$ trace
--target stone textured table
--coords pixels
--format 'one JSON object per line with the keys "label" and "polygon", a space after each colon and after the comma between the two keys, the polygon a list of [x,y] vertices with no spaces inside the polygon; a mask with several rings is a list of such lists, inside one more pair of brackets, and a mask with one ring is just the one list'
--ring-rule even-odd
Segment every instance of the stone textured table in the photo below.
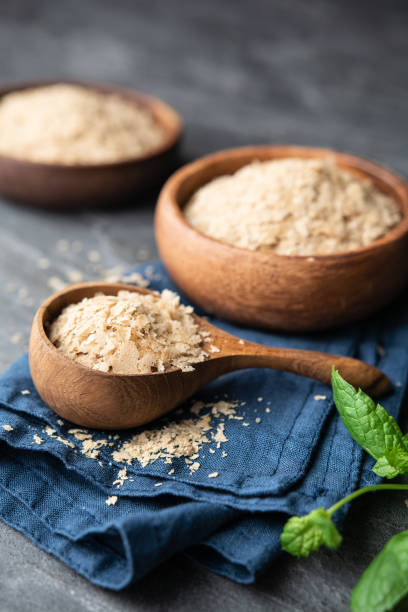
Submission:
{"label": "stone textured table", "polygon": [[[408,12],[406,2],[373,0],[350,1],[256,0],[252,2],[212,0],[204,2],[172,0],[60,2],[3,0],[0,6],[0,82],[37,78],[66,77],[111,81],[149,91],[160,96],[179,109],[186,121],[184,153],[186,160],[220,148],[257,143],[292,143],[333,147],[374,158],[407,174]],[[119,594],[97,589],[21,535],[0,522],[0,609],[5,612],[46,611],[85,612],[137,611],[272,610],[295,612],[347,610],[350,590],[369,561],[391,535],[407,526],[407,511],[401,494],[367,497],[356,502],[344,526],[345,543],[336,554],[323,551],[301,562],[284,555],[254,586],[240,586],[193,565],[181,555],[167,563],[138,584]],[[4,369],[26,349],[31,320],[36,307],[51,291],[48,282],[54,276],[64,280],[72,270],[81,271],[85,279],[100,278],[101,269],[133,265],[139,260],[156,256],[152,222],[155,195],[129,207],[56,214],[33,210],[0,200],[0,369]],[[85,246],[81,252],[65,251],[60,240],[81,241]],[[88,261],[87,252],[97,250],[101,256],[100,264]],[[50,269],[39,269],[38,259],[49,258]]]}

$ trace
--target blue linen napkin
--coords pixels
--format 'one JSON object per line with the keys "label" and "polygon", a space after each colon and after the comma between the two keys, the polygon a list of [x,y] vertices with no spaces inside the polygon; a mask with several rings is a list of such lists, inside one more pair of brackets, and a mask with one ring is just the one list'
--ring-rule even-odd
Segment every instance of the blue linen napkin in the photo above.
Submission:
{"label": "blue linen napkin", "polygon": [[[101,446],[96,460],[81,453],[82,442],[67,432],[74,426],[58,417],[40,400],[30,377],[27,356],[23,356],[0,377],[0,517],[96,584],[113,589],[121,589],[176,553],[182,551],[213,571],[243,583],[253,583],[257,574],[280,553],[279,536],[288,514],[304,514],[318,506],[329,506],[355,488],[377,482],[371,470],[373,462],[353,441],[336,413],[329,388],[319,383],[289,374],[263,369],[231,373],[210,384],[194,397],[209,404],[200,414],[211,410],[211,403],[224,398],[237,402],[236,412],[240,419],[212,416],[213,429],[223,420],[227,440],[218,449],[216,444],[204,444],[199,455],[200,469],[192,473],[184,459],[173,459],[171,466],[160,459],[143,467],[136,460],[127,467],[127,480],[117,484],[118,474],[125,464],[115,461],[112,453],[137,431],[121,432],[118,439],[110,438],[112,446]],[[402,301],[366,323],[330,333],[307,336],[282,335],[245,328],[211,318],[216,325],[245,339],[271,345],[311,349],[356,356],[376,365],[388,374],[395,386],[395,393],[382,403],[397,418],[407,384],[408,362],[408,314]],[[137,269],[151,278],[150,289],[175,289],[160,263]],[[169,418],[181,420],[191,415],[188,401],[183,409]],[[91,432],[94,439],[106,439],[112,432]],[[114,506],[105,503],[109,496],[119,497]],[[145,428],[156,428],[170,419],[166,418]],[[342,508],[336,520],[341,521],[345,512]],[[215,471],[218,477],[208,478]]]}

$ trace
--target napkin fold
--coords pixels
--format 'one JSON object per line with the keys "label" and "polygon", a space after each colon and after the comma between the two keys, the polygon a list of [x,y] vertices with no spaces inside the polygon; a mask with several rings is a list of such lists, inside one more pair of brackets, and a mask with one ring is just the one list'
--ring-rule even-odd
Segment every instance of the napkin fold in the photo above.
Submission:
{"label": "napkin fold", "polygon": [[[112,589],[121,589],[176,553],[182,551],[213,571],[239,582],[248,583],[280,553],[279,535],[289,514],[304,514],[316,507],[327,507],[359,486],[371,485],[379,479],[371,472],[373,461],[353,442],[333,406],[331,390],[320,383],[285,373],[263,369],[234,372],[211,383],[175,413],[143,428],[119,433],[86,430],[94,442],[101,441],[94,454],[87,452],[80,437],[69,431],[76,426],[54,415],[37,394],[30,377],[27,356],[23,356],[0,377],[0,517],[94,583]],[[212,323],[245,339],[270,345],[323,351],[359,357],[380,367],[394,383],[395,392],[382,403],[397,419],[407,383],[408,354],[408,314],[402,300],[368,322],[330,333],[311,335],[285,335],[244,328],[209,317]],[[194,470],[184,458],[175,458],[169,464],[164,457],[143,466],[136,458],[129,464],[119,460],[118,450],[137,433],[187,419],[196,419],[207,414],[211,424],[207,437],[198,454],[199,468]],[[176,289],[159,262],[136,269],[150,280],[150,289]],[[220,400],[233,404],[233,415],[217,410]],[[221,442],[215,436],[221,425],[225,438]],[[197,400],[202,402],[193,412],[189,409]],[[336,514],[340,523],[346,510]]]}

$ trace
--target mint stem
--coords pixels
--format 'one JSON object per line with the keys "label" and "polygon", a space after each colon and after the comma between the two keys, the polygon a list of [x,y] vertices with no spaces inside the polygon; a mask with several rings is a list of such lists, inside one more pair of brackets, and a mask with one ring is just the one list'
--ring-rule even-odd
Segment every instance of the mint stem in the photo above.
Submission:
{"label": "mint stem", "polygon": [[362,488],[355,491],[335,504],[326,511],[330,517],[341,507],[345,504],[362,495],[366,493],[377,491],[386,490],[408,490],[408,485],[388,484],[384,484],[380,485],[375,485]]}

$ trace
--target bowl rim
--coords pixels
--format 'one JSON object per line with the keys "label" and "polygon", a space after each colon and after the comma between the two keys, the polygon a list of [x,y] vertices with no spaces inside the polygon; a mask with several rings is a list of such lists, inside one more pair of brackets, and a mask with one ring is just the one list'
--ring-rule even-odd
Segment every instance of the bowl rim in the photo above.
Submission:
{"label": "bowl rim", "polygon": [[[106,281],[89,281],[87,282],[70,285],[54,293],[44,300],[37,310],[33,319],[32,328],[36,327],[39,339],[44,345],[56,358],[69,365],[89,374],[94,374],[101,377],[130,379],[136,377],[164,375],[182,373],[184,376],[190,372],[183,372],[180,368],[174,367],[161,372],[152,372],[129,374],[125,374],[114,372],[106,372],[86,366],[72,359],[63,353],[53,344],[49,338],[45,328],[45,316],[52,303],[61,296],[68,295],[72,292],[95,288],[95,292],[102,291],[114,287],[119,290],[132,291],[144,294],[161,293],[134,285],[117,282],[117,283]],[[29,351],[29,360],[31,357],[31,338],[30,336]],[[192,315],[196,320],[201,318],[193,312]],[[79,302],[73,301],[69,301],[66,306]],[[203,362],[196,363],[196,366],[209,360],[211,356]],[[115,295],[112,293],[105,293],[105,295]]]}
{"label": "bowl rim", "polygon": [[[125,158],[117,162],[69,164],[35,161],[14,157],[0,153],[0,164],[12,163],[23,168],[34,168],[62,172],[118,169],[151,160],[165,153],[175,146],[181,138],[184,129],[184,125],[181,115],[169,104],[160,98],[132,88],[105,82],[66,78],[59,79],[49,79],[30,81],[24,81],[0,85],[0,100],[8,94],[29,89],[35,89],[60,84],[75,85],[89,90],[107,94],[116,94],[129,102],[143,107],[149,110],[157,123],[162,126],[165,133],[165,137],[162,143],[151,149],[147,152],[137,156]],[[161,117],[163,111],[170,117],[172,125],[168,126],[163,123]]]}
{"label": "bowl rim", "polygon": [[[171,175],[164,184],[159,195],[156,213],[161,205],[165,205],[170,208],[175,219],[192,238],[203,243],[207,241],[212,249],[222,250],[233,257],[240,253],[263,262],[267,260],[278,262],[288,261],[307,262],[336,262],[340,259],[347,260],[360,257],[373,252],[399,240],[408,234],[408,184],[406,180],[384,165],[360,156],[328,148],[312,147],[296,145],[250,145],[243,147],[235,147],[214,152],[199,158],[183,166]],[[256,153],[266,154],[271,153],[271,159],[281,159],[293,157],[316,158],[332,158],[339,166],[378,181],[389,186],[400,209],[402,217],[398,225],[379,239],[365,246],[354,249],[327,254],[287,255],[266,250],[262,251],[248,249],[224,243],[201,232],[192,226],[183,215],[182,209],[184,204],[179,201],[179,190],[192,176],[220,160],[239,158],[248,154],[248,161],[238,167],[242,167],[252,160],[256,160]],[[221,176],[222,172],[213,176]],[[209,182],[205,181],[201,186]]]}

